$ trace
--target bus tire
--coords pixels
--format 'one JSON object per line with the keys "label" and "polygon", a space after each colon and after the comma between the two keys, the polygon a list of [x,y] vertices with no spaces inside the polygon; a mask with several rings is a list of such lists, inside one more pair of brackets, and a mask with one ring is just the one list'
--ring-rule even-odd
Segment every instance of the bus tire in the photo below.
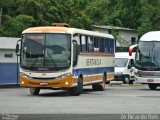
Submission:
{"label": "bus tire", "polygon": [[95,91],[103,91],[105,88],[106,77],[104,73],[103,78],[103,79],[101,83],[96,84],[92,85],[92,89]]}
{"label": "bus tire", "polygon": [[130,79],[129,84],[134,84],[132,83],[136,80],[131,80]]}
{"label": "bus tire", "polygon": [[82,77],[79,77],[78,80],[78,86],[76,87],[71,88],[69,91],[70,95],[75,96],[79,96],[83,91],[83,81]]}
{"label": "bus tire", "polygon": [[156,84],[150,84],[152,83],[148,84],[148,85],[151,91],[152,90],[156,90],[157,86]]}
{"label": "bus tire", "polygon": [[110,84],[110,81],[108,81],[104,83],[109,84]]}
{"label": "bus tire", "polygon": [[110,84],[110,81],[108,81],[106,72],[105,74],[106,78],[105,80],[105,84]]}
{"label": "bus tire", "polygon": [[30,88],[30,91],[31,95],[38,95],[40,91],[40,88]]}

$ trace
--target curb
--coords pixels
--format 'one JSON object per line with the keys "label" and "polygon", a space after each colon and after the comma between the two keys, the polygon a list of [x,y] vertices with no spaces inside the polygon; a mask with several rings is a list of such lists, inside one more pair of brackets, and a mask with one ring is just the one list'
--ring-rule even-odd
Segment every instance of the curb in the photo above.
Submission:
{"label": "curb", "polygon": [[0,85],[0,88],[19,88],[21,86],[18,84],[19,85],[15,84],[3,84],[5,85]]}
{"label": "curb", "polygon": [[139,83],[128,84],[118,83],[111,83],[108,85],[112,85],[110,86],[115,85],[128,86],[141,86],[143,84]]}
{"label": "curb", "polygon": [[130,86],[130,84],[121,84],[121,86]]}
{"label": "curb", "polygon": [[139,83],[135,83],[132,85],[137,86],[141,86],[143,84]]}

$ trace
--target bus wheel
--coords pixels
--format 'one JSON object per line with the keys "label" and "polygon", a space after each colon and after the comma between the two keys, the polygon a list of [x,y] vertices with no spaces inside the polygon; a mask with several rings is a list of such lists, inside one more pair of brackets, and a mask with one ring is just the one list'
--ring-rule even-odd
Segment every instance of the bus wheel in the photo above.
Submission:
{"label": "bus wheel", "polygon": [[110,81],[107,80],[107,73],[105,79],[105,84],[110,84]]}
{"label": "bus wheel", "polygon": [[76,96],[80,95],[83,91],[83,79],[80,77],[79,76],[78,82],[78,86],[76,87],[71,88],[69,91],[70,95],[75,96]]}
{"label": "bus wheel", "polygon": [[109,84],[110,84],[111,81],[108,81],[104,83]]}
{"label": "bus wheel", "polygon": [[40,91],[40,88],[30,88],[30,91],[31,95],[38,95]]}
{"label": "bus wheel", "polygon": [[156,90],[157,86],[156,84],[148,84],[149,88],[152,90]]}
{"label": "bus wheel", "polygon": [[92,85],[92,89],[95,91],[103,91],[105,88],[106,77],[107,76],[103,75],[103,81],[100,83]]}
{"label": "bus wheel", "polygon": [[129,77],[125,77],[123,83],[124,84],[129,84],[130,80],[129,81]]}

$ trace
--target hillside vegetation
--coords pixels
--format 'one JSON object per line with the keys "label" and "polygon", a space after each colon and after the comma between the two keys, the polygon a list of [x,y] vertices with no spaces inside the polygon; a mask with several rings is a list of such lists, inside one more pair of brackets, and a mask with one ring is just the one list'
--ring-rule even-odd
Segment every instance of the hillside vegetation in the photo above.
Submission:
{"label": "hillside vegetation", "polygon": [[50,25],[55,22],[61,22],[68,23],[70,26],[80,28],[87,29],[91,29],[91,25],[110,25],[131,28],[137,30],[139,37],[146,32],[154,30],[160,30],[160,0],[0,0],[0,36],[5,36],[20,37],[21,32],[25,29],[29,27],[36,26]]}

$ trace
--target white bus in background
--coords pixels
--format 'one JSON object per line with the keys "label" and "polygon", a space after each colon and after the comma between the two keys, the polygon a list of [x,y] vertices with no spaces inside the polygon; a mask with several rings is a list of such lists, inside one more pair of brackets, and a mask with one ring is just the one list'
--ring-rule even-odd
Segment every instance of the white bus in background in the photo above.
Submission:
{"label": "white bus in background", "polygon": [[[114,79],[114,63],[115,41],[112,35],[89,31],[75,28],[71,28],[67,25],[58,23],[53,26],[35,27],[27,29],[23,31],[21,41],[20,39],[21,44],[20,55],[20,85],[23,87],[29,87],[32,95],[38,95],[41,89],[61,89],[68,90],[71,95],[80,95],[83,90],[83,86],[88,85],[92,85],[93,90],[105,90],[105,82],[109,81]],[[16,52],[20,51],[19,50],[19,46],[17,43]]]}
{"label": "white bus in background", "polygon": [[126,84],[131,83],[133,83],[134,79],[135,81],[134,74],[134,73],[132,69],[131,69],[133,66],[134,65],[135,53],[133,53],[131,57],[128,53],[129,52],[116,52],[115,55],[115,70],[114,81],[124,81],[122,82]]}
{"label": "white bus in background", "polygon": [[[145,34],[140,38],[136,51],[135,62],[134,66],[135,80],[136,82],[148,84],[148,85],[151,90],[155,90],[159,85],[160,87],[160,31],[153,31]],[[130,54],[132,53],[131,49],[130,51],[129,50]]]}

